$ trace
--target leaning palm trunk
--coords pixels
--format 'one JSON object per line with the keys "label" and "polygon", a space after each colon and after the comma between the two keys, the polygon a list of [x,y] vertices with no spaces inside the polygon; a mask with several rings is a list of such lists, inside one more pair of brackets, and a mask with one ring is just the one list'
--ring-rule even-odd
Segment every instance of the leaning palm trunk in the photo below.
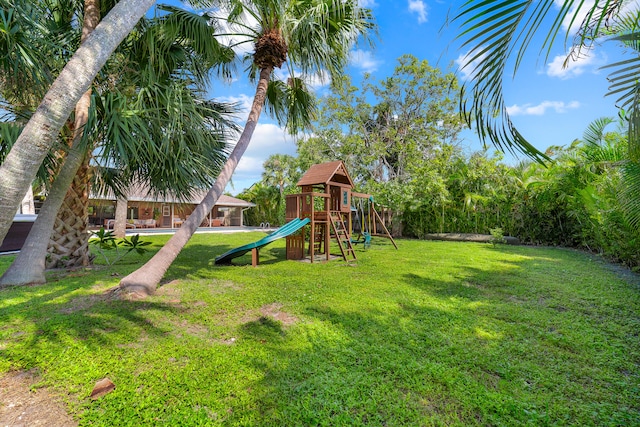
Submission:
{"label": "leaning palm trunk", "polygon": [[45,283],[45,260],[50,236],[60,207],[64,199],[65,194],[84,158],[86,153],[86,149],[75,146],[68,153],[63,166],[45,202],[42,207],[34,224],[19,254],[9,268],[0,279],[0,286],[32,284]]}
{"label": "leaning palm trunk", "polygon": [[[77,206],[83,201],[69,199],[69,192],[77,192],[77,186],[82,184],[71,185],[76,181],[83,180],[87,182],[88,170],[87,157],[87,147],[81,143],[84,127],[87,122],[91,100],[91,88],[82,95],[75,108],[75,117],[73,125],[73,137],[70,150],[41,210],[20,252],[10,267],[0,279],[0,286],[13,285],[20,285],[45,282],[44,267],[73,266],[77,265],[70,263],[61,265],[61,260],[67,256],[80,261],[80,265],[87,265],[79,254],[84,252],[82,246],[75,247],[73,251],[65,251],[65,241],[71,241],[70,237],[75,234],[74,228],[86,229],[86,225],[77,224],[71,227],[59,220],[60,216],[66,217],[69,208],[62,205],[74,203],[76,207],[76,211],[83,208]],[[100,19],[100,7],[99,0],[86,0],[83,26],[82,41],[96,28]],[[53,244],[57,245],[58,251],[53,250],[47,260],[47,247],[54,228],[57,232]],[[88,195],[84,194],[85,203],[88,203]],[[78,170],[84,173],[78,176]],[[84,251],[88,255],[88,247]],[[87,167],[83,172],[83,165]],[[86,237],[84,241],[88,244]]]}
{"label": "leaning palm trunk", "polygon": [[4,240],[21,200],[31,184],[42,161],[53,145],[57,135],[82,95],[87,91],[96,75],[106,62],[111,54],[144,14],[156,2],[152,0],[121,0],[111,11],[79,48],[56,79],[15,143],[0,167],[0,228],[0,244]]}
{"label": "leaning palm trunk", "polygon": [[153,258],[137,270],[122,279],[119,287],[128,292],[140,294],[144,296],[153,294],[160,281],[177,256],[195,232],[197,228],[211,210],[223,192],[243,154],[247,149],[261,113],[265,100],[268,83],[273,67],[261,68],[260,76],[251,110],[245,126],[240,137],[213,186],[206,195],[202,201],[172,237]]}

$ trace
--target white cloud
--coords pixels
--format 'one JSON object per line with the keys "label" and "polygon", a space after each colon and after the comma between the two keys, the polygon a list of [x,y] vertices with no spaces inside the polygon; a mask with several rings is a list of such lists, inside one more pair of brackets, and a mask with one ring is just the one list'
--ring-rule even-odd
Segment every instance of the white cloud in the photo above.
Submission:
{"label": "white cloud", "polygon": [[474,72],[475,68],[486,58],[486,54],[482,54],[471,62],[471,58],[474,56],[471,51],[469,51],[460,55],[456,58],[454,62],[458,67],[458,71],[462,80],[469,80],[473,79],[475,73]]}
{"label": "white cloud", "polygon": [[[269,123],[270,118],[263,109],[259,122],[256,126],[249,145],[234,172],[232,188],[226,189],[236,194],[261,179],[264,161],[271,155],[276,153],[296,155],[296,146],[294,140],[283,128],[274,123]],[[239,103],[241,110],[237,117],[237,122],[244,127],[254,98],[246,94],[240,94],[235,96],[221,97],[216,99],[223,102]],[[231,149],[236,141],[231,141]]]}
{"label": "white cloud", "polygon": [[408,8],[411,13],[415,13],[418,17],[418,23],[422,24],[423,23],[427,22],[427,6],[423,0],[408,0]]}
{"label": "white cloud", "polygon": [[330,75],[327,71],[323,70],[321,74],[309,75],[304,76],[303,80],[304,80],[306,84],[310,86],[314,91],[318,91],[320,89],[329,85],[331,81]]}
{"label": "white cloud", "polygon": [[276,153],[295,155],[296,150],[296,146],[292,138],[288,135],[284,129],[273,123],[258,123],[254,132],[250,143],[245,153],[242,157],[235,171],[232,179],[233,183],[233,190],[228,189],[236,194],[262,178],[263,166],[264,161],[271,155]]}
{"label": "white cloud", "polygon": [[547,66],[546,74],[551,77],[556,77],[562,79],[567,79],[576,77],[602,64],[604,62],[591,52],[589,55],[582,56],[576,60],[570,59],[567,63],[565,68],[564,64],[566,59],[566,55],[557,55]]}
{"label": "white cloud", "polygon": [[[588,0],[583,3],[579,9],[577,9],[575,3],[571,8],[563,21],[562,26],[565,31],[569,30],[570,33],[573,34],[578,30],[587,14],[593,6],[594,2],[593,0]],[[559,8],[564,6],[565,2],[560,0],[555,0],[555,5]],[[576,16],[575,21],[574,19],[572,23],[572,16]]]}
{"label": "white cloud", "polygon": [[253,101],[253,97],[245,94],[240,94],[236,96],[228,96],[215,98],[218,102],[222,102],[238,104],[238,108],[239,112],[235,115],[236,121],[243,125],[246,121],[248,117]]}
{"label": "white cloud", "polygon": [[557,113],[564,113],[571,109],[579,108],[582,105],[577,101],[572,101],[568,103],[557,101],[544,101],[536,105],[527,104],[521,105],[515,105],[507,107],[507,111],[510,116],[527,115],[543,115],[549,110],[553,110]]}
{"label": "white cloud", "polygon": [[376,71],[382,62],[374,58],[371,51],[366,51],[359,49],[355,49],[350,52],[350,64],[355,67],[361,69],[365,72],[369,72],[370,73]]}

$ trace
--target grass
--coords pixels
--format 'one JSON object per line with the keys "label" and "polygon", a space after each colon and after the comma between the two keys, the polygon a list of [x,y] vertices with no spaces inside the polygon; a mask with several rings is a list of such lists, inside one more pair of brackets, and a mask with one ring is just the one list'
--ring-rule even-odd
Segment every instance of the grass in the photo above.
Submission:
{"label": "grass", "polygon": [[[283,240],[261,250],[261,267],[251,268],[250,254],[236,260],[237,266],[214,266],[213,258],[231,248],[263,237],[262,233],[230,235],[196,234],[170,270],[157,295],[142,301],[110,300],[104,292],[117,284],[118,278],[137,268],[141,259],[134,255],[114,267],[68,274],[51,274],[48,285],[0,290],[0,372],[16,369],[34,369],[41,373],[42,383],[64,398],[81,425],[367,426],[442,425],[640,425],[640,287],[587,255],[569,250],[466,243],[400,240],[398,252],[385,240],[374,239],[371,250],[359,251],[356,267],[338,261],[310,264],[285,261]],[[88,397],[95,381],[109,376],[117,390],[93,402]],[[7,267],[11,257],[0,257],[0,272]],[[155,250],[167,237],[153,236]]]}

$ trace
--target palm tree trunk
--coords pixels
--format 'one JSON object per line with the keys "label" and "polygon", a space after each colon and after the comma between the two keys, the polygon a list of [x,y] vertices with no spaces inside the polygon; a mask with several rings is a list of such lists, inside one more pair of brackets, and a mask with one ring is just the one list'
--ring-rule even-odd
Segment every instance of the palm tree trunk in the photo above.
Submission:
{"label": "palm tree trunk", "polygon": [[90,265],[89,237],[88,224],[89,178],[90,174],[88,161],[90,154],[86,153],[83,161],[78,169],[66,194],[61,207],[58,211],[51,235],[47,251],[47,257],[46,268],[70,268]]}
{"label": "palm tree trunk", "polygon": [[[0,286],[13,285],[21,285],[33,283],[44,283],[46,279],[44,273],[46,267],[70,266],[66,263],[60,266],[62,259],[71,255],[83,265],[88,265],[88,239],[84,238],[87,248],[76,247],[71,251],[65,250],[64,242],[73,234],[76,227],[86,232],[86,223],[70,227],[66,224],[57,220],[60,216],[62,202],[71,202],[68,198],[68,194],[73,191],[77,191],[72,184],[77,177],[77,173],[85,163],[88,173],[88,164],[84,159],[88,159],[87,148],[80,144],[84,126],[87,122],[91,99],[91,87],[81,97],[75,107],[74,130],[71,148],[46,200],[20,252],[10,267],[0,279]],[[96,28],[100,19],[100,5],[99,0],[85,0],[85,8],[81,42]],[[50,243],[50,238],[54,229],[58,230],[58,237]],[[47,247],[52,244],[55,249],[50,251],[50,256],[47,262]],[[86,253],[86,258],[73,256],[74,251],[77,255],[82,252]],[[85,195],[86,201],[88,203],[88,195]],[[71,184],[72,188],[67,191]]]}
{"label": "palm tree trunk", "polygon": [[[88,146],[87,152],[81,165],[77,170],[70,187],[58,212],[49,243],[46,268],[70,268],[90,265],[90,260],[88,222],[89,183],[90,173],[89,162],[92,149]],[[88,120],[91,95],[91,87],[81,98],[75,109],[74,132],[73,145],[79,144],[85,126]],[[89,36],[100,22],[100,0],[85,0],[84,7],[84,20],[82,30],[81,43]]]}
{"label": "palm tree trunk", "polygon": [[18,138],[0,168],[0,239],[1,244],[6,235],[21,201],[32,182],[41,163],[55,141],[57,135],[82,95],[87,91],[96,75],[106,62],[111,54],[149,8],[154,4],[156,0],[123,0],[118,2],[105,18],[79,48],[64,68],[49,90]]}
{"label": "palm tree trunk", "polygon": [[128,202],[126,198],[118,197],[116,203],[115,215],[114,228],[114,236],[120,238],[124,238],[126,234],[127,208]]}
{"label": "palm tree trunk", "polygon": [[153,294],[163,276],[189,240],[205,217],[213,208],[230,179],[238,163],[248,146],[263,108],[268,84],[273,67],[267,67],[260,70],[260,77],[250,113],[242,133],[240,137],[213,186],[206,195],[202,201],[172,237],[153,258],[137,270],[120,280],[120,287],[128,292],[140,294],[144,296]]}
{"label": "palm tree trunk", "polygon": [[85,148],[72,147],[68,154],[64,164],[47,198],[44,203],[20,252],[9,268],[0,279],[0,287],[10,285],[38,284],[45,283],[45,260],[50,236],[60,207],[63,201],[68,188],[76,173],[77,168],[81,165],[86,152]]}

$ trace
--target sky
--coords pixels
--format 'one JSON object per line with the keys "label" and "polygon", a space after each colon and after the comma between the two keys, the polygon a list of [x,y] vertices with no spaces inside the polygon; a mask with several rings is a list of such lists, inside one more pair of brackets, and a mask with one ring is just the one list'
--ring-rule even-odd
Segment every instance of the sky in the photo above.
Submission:
{"label": "sky", "polygon": [[[507,77],[504,89],[504,99],[516,128],[541,151],[552,145],[567,145],[581,136],[592,120],[607,116],[614,117],[618,114],[613,97],[605,97],[608,84],[606,77],[608,72],[600,67],[622,56],[620,47],[610,42],[597,47],[589,56],[563,70],[562,66],[566,53],[563,42],[553,48],[548,60],[538,54],[538,49],[531,49],[514,78]],[[467,52],[461,51],[456,45],[455,37],[459,29],[457,23],[446,25],[447,18],[455,15],[462,1],[448,2],[436,0],[361,0],[361,4],[372,9],[378,26],[378,36],[374,38],[375,48],[365,45],[354,46],[346,73],[350,75],[353,84],[357,85],[364,73],[370,73],[377,81],[390,76],[400,56],[410,54],[444,70],[456,70],[457,65]],[[295,155],[295,142],[263,112],[249,147],[238,166],[227,191],[235,195],[261,179],[264,159],[275,153]],[[209,95],[217,100],[240,102],[244,109],[241,120],[246,118],[256,88],[245,79],[240,77],[227,84],[217,81],[213,83]],[[469,153],[479,150],[483,147],[472,131],[465,131],[460,145]],[[526,157],[505,154],[505,162],[514,163]],[[317,85],[316,89],[319,96],[327,92],[327,86]],[[463,70],[457,72],[462,81],[469,78]]]}

